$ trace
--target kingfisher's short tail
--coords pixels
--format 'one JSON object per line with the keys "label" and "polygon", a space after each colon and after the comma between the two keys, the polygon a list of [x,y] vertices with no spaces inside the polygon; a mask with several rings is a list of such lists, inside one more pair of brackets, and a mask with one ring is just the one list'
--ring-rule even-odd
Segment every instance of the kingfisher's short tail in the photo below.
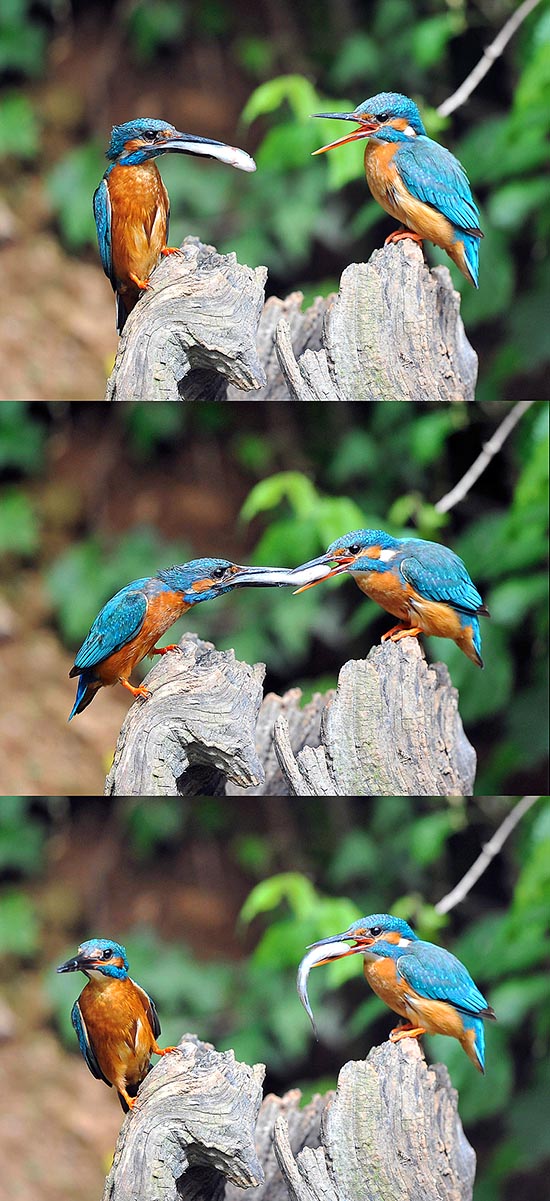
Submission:
{"label": "kingfisher's short tail", "polygon": [[79,675],[75,702],[67,720],[69,721],[77,714],[81,713],[90,704],[101,685],[100,681],[93,677],[91,673],[86,671]]}

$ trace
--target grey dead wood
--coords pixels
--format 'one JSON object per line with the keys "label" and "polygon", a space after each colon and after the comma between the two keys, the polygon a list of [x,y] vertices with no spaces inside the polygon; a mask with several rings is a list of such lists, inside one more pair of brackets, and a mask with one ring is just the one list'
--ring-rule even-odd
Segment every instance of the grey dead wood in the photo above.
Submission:
{"label": "grey dead wood", "polygon": [[143,682],[151,693],[150,699],[139,698],[131,707],[121,729],[111,770],[106,780],[105,795],[155,795],[166,796],[189,795],[223,795],[226,777],[243,786],[259,784],[263,779],[263,769],[255,749],[255,729],[262,698],[262,687],[265,669],[260,663],[253,668],[236,660],[233,651],[219,652],[210,644],[189,633],[180,640],[179,649],[163,656]]}
{"label": "grey dead wood", "polygon": [[315,796],[412,795],[472,795],[477,757],[464,732],[458,708],[458,693],[452,686],[446,666],[440,663],[428,664],[417,638],[408,638],[396,643],[388,641],[373,648],[365,660],[350,660],[340,671],[337,691],[333,701],[324,708],[321,723],[321,745],[315,748],[307,746],[295,756],[292,749],[284,716],[279,716],[274,729],[274,746],[284,776],[288,781],[291,795]]}
{"label": "grey dead wood", "polygon": [[223,1201],[225,1179],[243,1187],[260,1185],[264,1175],[254,1146],[254,1133],[261,1102],[265,1067],[259,1063],[253,1067],[237,1062],[232,1051],[218,1052],[209,1044],[201,1042],[192,1035],[184,1035],[176,1051],[160,1061],[142,1084],[135,1108],[125,1118],[118,1138],[112,1167],[105,1184],[103,1201],[174,1201]]}
{"label": "grey dead wood", "polygon": [[366,1060],[346,1063],[339,1075],[337,1092],[315,1097],[302,1108],[300,1090],[292,1090],[281,1098],[269,1094],[261,1104],[264,1065],[249,1066],[236,1062],[232,1050],[220,1053],[191,1035],[184,1036],[177,1051],[159,1062],[141,1086],[135,1109],[123,1121],[102,1201],[173,1201],[177,1198],[193,1201],[346,1201],[471,1201],[475,1169],[475,1154],[465,1137],[457,1110],[457,1096],[444,1065],[427,1066],[418,1041],[409,1039],[372,1048]]}
{"label": "grey dead wood", "polygon": [[274,742],[274,729],[279,717],[285,718],[292,753],[296,755],[307,746],[316,747],[320,742],[321,717],[326,705],[335,693],[331,691],[324,695],[316,693],[308,704],[301,708],[301,689],[295,688],[288,691],[281,697],[273,693],[267,694],[261,706],[256,727],[256,751],[264,769],[265,779],[262,784],[245,788],[228,782],[225,793],[229,796],[289,796],[288,782],[279,763]]}
{"label": "grey dead wood", "polygon": [[478,358],[467,340],[460,314],[460,300],[445,266],[428,269],[419,246],[407,239],[375,251],[368,262],[351,264],[342,273],[338,294],[318,299],[302,312],[303,295],[296,291],[283,300],[271,297],[264,305],[265,269],[240,266],[234,254],[222,255],[193,237],[187,237],[179,254],[166,257],[152,274],[151,289],[142,296],[127,320],[107,389],[107,400],[243,400],[251,389],[255,400],[350,401],[362,400],[440,401],[474,400]]}
{"label": "grey dead wood", "polygon": [[451,683],[445,664],[428,664],[417,638],[373,646],[366,659],[346,662],[339,673],[337,691],[315,696],[301,709],[299,689],[292,689],[281,698],[272,693],[261,700],[265,665],[239,662],[232,651],[221,652],[192,633],[182,637],[178,650],[163,656],[143,682],[151,694],[149,700],[138,699],[131,707],[121,729],[105,790],[107,795],[271,796],[472,795],[477,757],[464,732],[458,708],[458,694]]}
{"label": "grey dead wood", "polygon": [[243,396],[248,390],[260,388],[266,380],[256,349],[256,332],[263,304],[266,268],[253,269],[238,264],[235,254],[219,255],[216,250],[193,237],[186,237],[178,254],[166,257],[152,274],[150,290],[145,293],[129,316],[122,334],[114,367],[107,388],[106,399],[116,401],[139,400],[145,401],[210,400],[225,399],[227,381],[236,384]]}
{"label": "grey dead wood", "polygon": [[336,1094],[327,1103],[322,1116],[319,1148],[306,1147],[296,1155],[289,1138],[289,1126],[281,1114],[276,1120],[274,1128],[274,1150],[291,1201],[467,1201],[471,1201],[475,1171],[475,1154],[465,1137],[457,1108],[457,1094],[451,1086],[447,1070],[441,1063],[428,1068],[417,1040],[407,1039],[395,1044],[387,1042],[371,1051],[365,1061],[347,1063],[340,1072]]}

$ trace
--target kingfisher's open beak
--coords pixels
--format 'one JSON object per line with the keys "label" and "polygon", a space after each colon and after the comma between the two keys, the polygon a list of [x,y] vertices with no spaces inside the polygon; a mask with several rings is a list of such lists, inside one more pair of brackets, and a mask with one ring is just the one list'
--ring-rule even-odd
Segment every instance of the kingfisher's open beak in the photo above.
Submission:
{"label": "kingfisher's open beak", "polygon": [[[346,570],[348,564],[352,562],[355,556],[337,552],[326,552],[325,554],[300,566],[294,570],[294,580],[288,581],[302,584],[296,589],[294,594],[297,594],[317,585],[324,580],[342,573]],[[308,577],[304,583],[299,577],[307,574]],[[316,575],[312,575],[313,570],[320,573]],[[336,560],[336,566],[329,566]]]}
{"label": "kingfisher's open beak", "polygon": [[372,118],[366,117],[355,112],[349,113],[343,113],[331,113],[311,114],[315,117],[321,117],[327,119],[338,119],[350,121],[359,122],[358,128],[343,137],[320,148],[312,153],[316,155],[323,153],[337,147],[353,141],[367,138],[379,128],[379,123]]}
{"label": "kingfisher's open beak", "polygon": [[218,141],[195,135],[176,132],[165,139],[154,143],[155,150],[162,152],[176,152],[209,157],[226,163],[238,169],[248,172],[253,172],[257,169],[254,159],[241,149],[228,145]]}
{"label": "kingfisher's open beak", "polygon": [[[342,933],[332,936],[309,945],[308,949],[309,953],[308,958],[310,967],[318,966],[328,962],[335,958],[339,958],[358,953],[371,946],[375,940],[371,937],[358,936],[349,930]],[[355,945],[348,947],[347,942],[353,940]],[[317,952],[319,957],[315,957],[311,952]],[[324,951],[326,947],[330,947],[330,951]]]}

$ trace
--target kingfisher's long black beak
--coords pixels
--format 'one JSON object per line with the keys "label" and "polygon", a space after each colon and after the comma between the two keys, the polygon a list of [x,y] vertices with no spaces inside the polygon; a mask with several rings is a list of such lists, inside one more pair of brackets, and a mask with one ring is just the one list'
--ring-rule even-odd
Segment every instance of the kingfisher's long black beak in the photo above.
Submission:
{"label": "kingfisher's long black beak", "polygon": [[164,139],[153,144],[157,153],[172,152],[203,156],[215,159],[247,172],[255,172],[256,164],[253,158],[241,149],[207,138],[190,134],[177,132]]}
{"label": "kingfisher's long black beak", "polygon": [[[350,930],[341,933],[318,941],[308,946],[309,952],[331,946],[332,950],[330,954],[330,959],[360,952],[366,947],[370,946],[375,939],[368,937],[362,937]],[[312,961],[311,966],[316,966],[320,963],[328,961],[328,956],[327,959],[320,958],[316,963]],[[351,947],[347,946],[347,942],[353,940],[356,945]],[[335,944],[341,946],[341,952],[338,956]]]}
{"label": "kingfisher's long black beak", "polygon": [[56,968],[57,973],[80,971],[85,971],[98,965],[97,958],[91,957],[84,954],[78,954]]}
{"label": "kingfisher's long black beak", "polygon": [[365,138],[372,134],[378,128],[379,124],[371,118],[365,117],[355,112],[349,113],[328,113],[312,114],[313,117],[321,117],[327,119],[333,119],[351,121],[358,123],[358,128],[339,139],[324,146],[313,152],[313,155],[324,153],[329,150],[347,143]]}

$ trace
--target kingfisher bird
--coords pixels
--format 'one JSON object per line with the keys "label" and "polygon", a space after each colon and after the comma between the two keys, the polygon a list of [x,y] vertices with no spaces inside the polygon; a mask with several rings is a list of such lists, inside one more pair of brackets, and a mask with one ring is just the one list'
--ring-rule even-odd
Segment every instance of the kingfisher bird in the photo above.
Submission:
{"label": "kingfisher bird", "polygon": [[351,141],[367,139],[364,158],[365,174],[372,195],[383,209],[402,223],[400,229],[389,235],[385,244],[407,237],[419,243],[428,240],[445,250],[468,281],[478,288],[479,243],[483,235],[479,227],[480,215],[464,168],[448,150],[427,136],[417,105],[404,94],[384,91],[366,100],[350,113],[320,113],[313,116],[358,122],[358,129],[312,153],[320,154]]}
{"label": "kingfisher bird", "polygon": [[56,968],[58,973],[81,971],[88,977],[88,982],[73,1006],[71,1016],[81,1052],[93,1076],[116,1088],[122,1108],[126,1112],[134,1107],[138,1088],[150,1070],[152,1053],[162,1056],[178,1049],[174,1047],[160,1048],[156,1040],[161,1032],[157,1011],[151,998],[128,974],[128,962],[124,946],[112,940],[95,938],[84,942],[78,947],[77,955]]}
{"label": "kingfisher bird", "polygon": [[[483,1019],[497,1020],[494,1011],[477,987],[463,963],[445,949],[419,938],[406,921],[390,914],[378,913],[359,919],[344,932],[312,944],[299,969],[298,990],[301,1001],[313,1022],[307,994],[307,975],[310,968],[350,954],[362,954],[364,976],[374,992],[405,1021],[391,1030],[389,1037],[394,1043],[406,1037],[417,1038],[425,1033],[440,1033],[456,1038],[476,1068],[483,1074],[485,1069],[485,1047]],[[353,947],[346,946],[347,941],[353,941]]]}
{"label": "kingfisher bird", "polygon": [[[490,616],[460,557],[443,545],[416,538],[396,539],[382,530],[361,529],[336,539],[324,554],[295,569],[298,583],[307,572],[326,564],[326,574],[302,584],[296,591],[301,592],[332,576],[348,571],[364,594],[398,619],[398,623],[382,635],[382,642],[389,638],[393,641],[423,633],[452,639],[474,664],[483,667],[479,615]],[[284,582],[291,583],[288,575]]]}
{"label": "kingfisher bird", "polygon": [[168,194],[154,160],[161,155],[170,152],[204,156],[216,159],[248,172],[256,171],[255,161],[242,150],[208,138],[180,132],[166,121],[149,118],[140,118],[113,127],[106,156],[111,162],[94,194],[93,206],[102,265],[116,295],[117,329],[120,333],[142,290],[149,288],[149,277],[162,256],[177,252],[177,248],[167,246],[170,209]]}
{"label": "kingfisher bird", "polygon": [[[148,698],[150,694],[144,686],[134,687],[128,681],[133,668],[145,657],[180,649],[174,644],[162,648],[154,647],[157,641],[175,621],[193,605],[226,593],[236,586],[247,583],[246,574],[249,569],[218,558],[201,558],[185,564],[159,570],[154,577],[138,579],[125,586],[108,601],[95,619],[85,640],[77,653],[69,678],[79,676],[75,701],[68,720],[80,713],[90,704],[99,688],[120,683],[135,697]],[[261,574],[263,569],[255,568],[255,575]]]}

